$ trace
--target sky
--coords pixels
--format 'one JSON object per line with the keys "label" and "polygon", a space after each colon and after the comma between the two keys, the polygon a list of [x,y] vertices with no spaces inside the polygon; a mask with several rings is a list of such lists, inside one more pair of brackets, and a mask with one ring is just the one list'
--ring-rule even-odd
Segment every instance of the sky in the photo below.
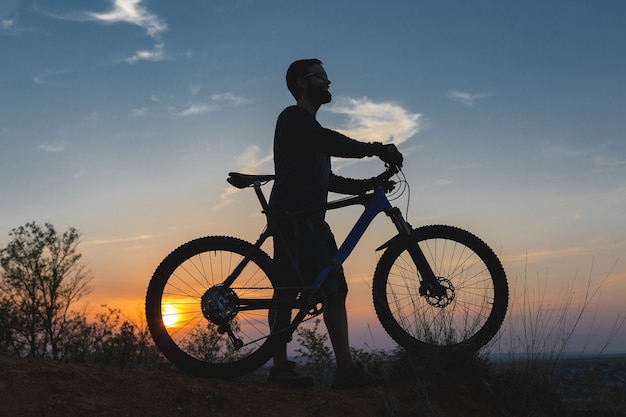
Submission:
{"label": "sky", "polygon": [[[318,112],[319,123],[362,141],[394,142],[403,153],[410,191],[395,202],[414,226],[438,223],[463,227],[484,239],[502,259],[511,287],[509,316],[500,341],[524,344],[520,333],[547,331],[558,339],[577,323],[576,315],[584,313],[566,349],[626,351],[626,328],[614,326],[624,318],[626,283],[626,4],[622,1],[539,0],[431,1],[370,1],[218,0],[177,2],[161,0],[1,0],[0,17],[0,248],[8,243],[10,230],[31,221],[52,223],[60,232],[72,226],[81,232],[80,252],[93,277],[93,291],[87,300],[94,311],[103,303],[139,316],[148,280],[162,258],[183,242],[205,235],[226,234],[253,240],[264,226],[253,192],[233,190],[225,181],[228,172],[272,173],[272,142],[276,116],[293,101],[285,86],[284,73],[295,59],[320,57],[332,82],[333,101]],[[369,287],[378,255],[373,250],[388,238],[392,228],[384,216],[376,220],[346,266],[350,287],[351,343],[383,349],[389,345],[373,312]],[[371,158],[357,161],[333,161],[333,170],[343,176],[366,178],[382,172],[382,163]],[[339,241],[360,212],[356,208],[327,215]]]}

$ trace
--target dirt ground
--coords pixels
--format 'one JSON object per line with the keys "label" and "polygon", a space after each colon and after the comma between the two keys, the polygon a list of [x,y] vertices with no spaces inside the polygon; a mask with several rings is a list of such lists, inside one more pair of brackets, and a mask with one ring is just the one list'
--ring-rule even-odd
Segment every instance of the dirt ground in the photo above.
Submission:
{"label": "dirt ground", "polygon": [[298,389],[244,380],[227,380],[199,378],[174,371],[127,370],[79,364],[65,364],[39,359],[20,359],[0,356],[0,416],[20,417],[147,416],[159,417],[188,416],[234,417],[241,416],[272,417],[407,416],[434,415],[430,411],[437,410],[435,415],[450,416],[486,416],[499,415],[487,407],[484,390],[473,384],[451,379],[449,389],[431,397],[432,404],[418,404],[415,399],[420,397],[416,383],[409,381],[399,381],[379,387],[360,390],[336,391],[325,388]]}

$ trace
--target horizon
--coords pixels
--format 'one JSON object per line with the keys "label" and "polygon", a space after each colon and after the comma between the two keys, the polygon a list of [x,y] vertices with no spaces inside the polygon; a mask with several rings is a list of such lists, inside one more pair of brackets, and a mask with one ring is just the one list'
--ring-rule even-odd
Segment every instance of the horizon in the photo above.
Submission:
{"label": "horizon", "polygon": [[[593,4],[582,0],[510,3],[488,0],[477,3],[400,1],[392,7],[374,1],[324,2],[307,6],[290,2],[222,1],[184,6],[157,0],[99,0],[87,4],[70,0],[7,0],[0,5],[0,46],[4,56],[0,78],[0,248],[9,242],[9,231],[31,221],[52,223],[59,232],[75,226],[83,236],[78,248],[94,278],[89,308],[105,304],[131,315],[142,304],[149,279],[162,259],[182,243],[201,236],[223,234],[254,240],[265,224],[252,191],[236,191],[225,182],[228,172],[272,173],[272,135],[278,113],[294,102],[283,82],[288,64],[299,58],[320,57],[332,83],[333,100],[317,114],[321,124],[363,141],[394,142],[405,156],[404,171],[412,191],[396,202],[413,226],[440,223],[462,227],[484,240],[501,259],[512,289],[507,317],[524,317],[525,311],[558,321],[558,308],[569,308],[574,321],[587,295],[593,294],[572,342],[572,350],[604,344],[615,322],[624,319],[626,232],[626,116],[626,57],[618,53],[626,36],[626,3],[614,0]],[[369,289],[377,257],[374,249],[390,236],[388,220],[379,215],[345,266],[350,288],[348,303],[352,345],[388,344],[375,315]],[[346,177],[367,178],[383,170],[381,162],[369,159],[333,162],[333,171]],[[359,212],[349,209],[327,215],[339,242]],[[626,329],[620,328],[607,352],[626,352]],[[293,18],[305,8],[302,22]]]}

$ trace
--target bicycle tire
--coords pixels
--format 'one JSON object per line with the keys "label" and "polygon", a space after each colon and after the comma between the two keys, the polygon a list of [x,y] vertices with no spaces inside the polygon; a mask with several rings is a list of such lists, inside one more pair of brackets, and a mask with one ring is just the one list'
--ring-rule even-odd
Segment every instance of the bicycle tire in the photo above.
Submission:
{"label": "bicycle tire", "polygon": [[483,241],[469,232],[452,226],[434,225],[420,227],[413,230],[413,237],[422,250],[435,274],[448,288],[446,296],[443,300],[432,299],[419,293],[421,277],[404,244],[399,240],[391,244],[379,259],[373,279],[373,295],[375,310],[380,321],[387,333],[401,346],[409,350],[427,349],[443,353],[459,348],[477,350],[486,344],[495,336],[502,324],[508,305],[508,285],[505,272],[497,256]]}
{"label": "bicycle tire", "polygon": [[237,337],[246,345],[238,350],[227,333],[220,334],[219,326],[204,316],[203,309],[204,295],[221,284],[243,257],[249,256],[250,261],[230,288],[235,294],[232,298],[238,300],[242,297],[250,300],[273,299],[278,283],[273,273],[272,260],[265,252],[249,243],[238,238],[222,236],[209,236],[190,241],[182,245],[169,254],[156,269],[150,281],[146,296],[146,314],[148,327],[156,345],[167,359],[183,370],[203,377],[235,377],[247,374],[260,367],[271,358],[279,341],[275,335],[270,335],[272,329],[269,323],[270,310],[276,313],[282,326],[289,319],[290,309],[284,308],[238,310],[228,321]]}

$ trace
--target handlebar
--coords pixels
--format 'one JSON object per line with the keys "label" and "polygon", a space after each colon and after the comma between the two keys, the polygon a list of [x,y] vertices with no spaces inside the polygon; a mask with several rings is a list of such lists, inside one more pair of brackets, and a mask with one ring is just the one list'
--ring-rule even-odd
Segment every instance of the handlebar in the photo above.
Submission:
{"label": "handlebar", "polygon": [[400,168],[394,165],[384,164],[386,165],[386,169],[384,172],[373,178],[374,188],[378,186],[382,186],[386,191],[390,184],[392,185],[391,189],[395,183],[388,181],[400,171]]}
{"label": "handlebar", "polygon": [[385,164],[386,168],[386,170],[382,173],[375,177],[376,181],[382,181],[390,179],[392,177],[400,171],[400,167],[393,165]]}

